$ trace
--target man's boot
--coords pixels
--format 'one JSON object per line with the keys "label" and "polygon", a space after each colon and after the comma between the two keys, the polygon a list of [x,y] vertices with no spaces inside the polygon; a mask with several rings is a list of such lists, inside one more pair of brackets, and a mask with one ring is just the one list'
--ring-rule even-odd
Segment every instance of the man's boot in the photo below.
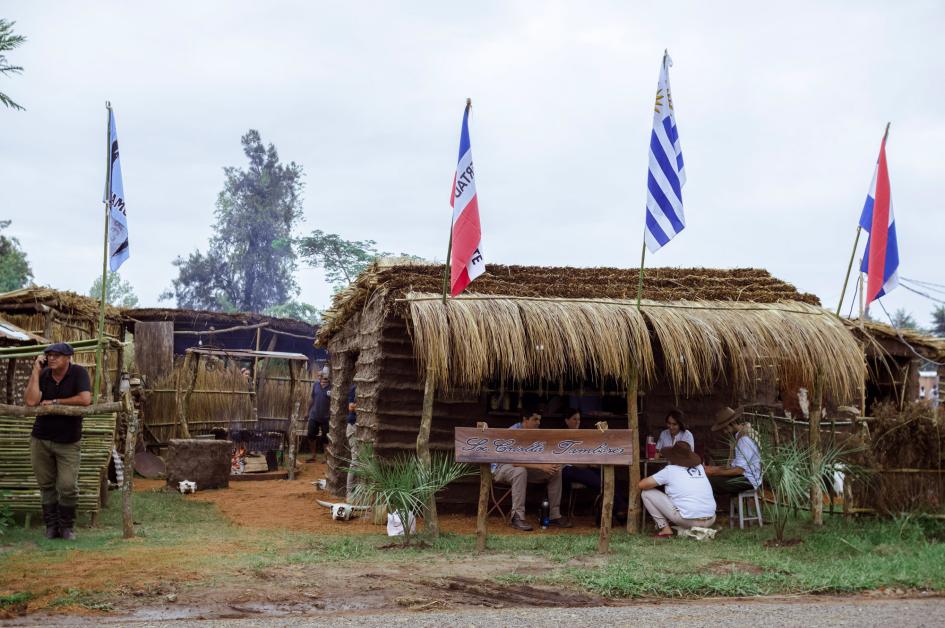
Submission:
{"label": "man's boot", "polygon": [[76,514],[76,506],[65,506],[59,505],[59,512],[60,534],[64,540],[76,540],[76,535],[74,529],[74,525]]}
{"label": "man's boot", "polygon": [[46,527],[45,536],[46,539],[54,539],[60,537],[60,522],[59,507],[58,503],[44,504],[42,506],[42,517]]}

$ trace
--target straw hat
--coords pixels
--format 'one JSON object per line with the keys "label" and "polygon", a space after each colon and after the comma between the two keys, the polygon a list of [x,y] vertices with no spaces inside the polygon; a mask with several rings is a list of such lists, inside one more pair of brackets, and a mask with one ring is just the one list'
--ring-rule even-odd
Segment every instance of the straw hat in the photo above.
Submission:
{"label": "straw hat", "polygon": [[684,441],[679,441],[670,448],[664,449],[660,454],[665,456],[670,464],[689,468],[703,464],[700,456],[693,452],[688,443]]}
{"label": "straw hat", "polygon": [[735,409],[725,406],[716,415],[715,422],[711,427],[711,431],[718,431],[724,428],[736,420],[742,415],[743,407],[740,406]]}

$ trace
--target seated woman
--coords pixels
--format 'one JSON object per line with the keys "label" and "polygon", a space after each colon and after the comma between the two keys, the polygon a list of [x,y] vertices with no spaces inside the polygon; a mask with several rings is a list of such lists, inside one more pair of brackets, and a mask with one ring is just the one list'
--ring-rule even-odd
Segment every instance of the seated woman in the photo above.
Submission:
{"label": "seated woman", "polygon": [[[562,503],[569,503],[570,496],[575,482],[582,484],[592,491],[596,495],[600,494],[602,487],[600,467],[583,465],[570,465],[564,465],[562,472]],[[627,498],[622,492],[615,492],[614,499],[614,513],[618,520],[625,520],[627,509]],[[580,410],[569,408],[566,415],[565,422],[567,429],[581,429],[581,415]]]}
{"label": "seated woman", "polygon": [[683,413],[679,410],[674,408],[668,412],[665,421],[667,428],[661,432],[656,446],[657,452],[656,457],[659,458],[662,450],[671,448],[674,444],[681,441],[689,444],[691,450],[695,451],[694,439],[692,434],[686,427],[683,421]]}
{"label": "seated woman", "polygon": [[716,492],[733,494],[758,488],[762,482],[761,456],[760,449],[754,437],[754,431],[749,423],[743,419],[741,411],[725,407],[717,415],[716,420],[710,430],[715,431],[724,431],[735,439],[728,466],[706,466],[706,470],[713,488]]}
{"label": "seated woman", "polygon": [[[686,528],[711,526],[715,521],[716,504],[712,490],[699,456],[693,452],[687,442],[678,442],[663,452],[669,463],[664,468],[655,474],[641,480],[638,485],[642,490],[641,498],[646,509],[653,518],[658,530],[656,537],[672,537],[670,523]],[[660,486],[665,486],[665,492],[658,490]]]}

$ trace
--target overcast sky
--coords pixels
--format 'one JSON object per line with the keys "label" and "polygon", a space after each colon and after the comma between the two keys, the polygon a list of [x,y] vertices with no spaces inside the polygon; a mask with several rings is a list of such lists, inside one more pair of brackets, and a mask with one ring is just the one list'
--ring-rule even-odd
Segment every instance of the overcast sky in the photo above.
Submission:
{"label": "overcast sky", "polygon": [[[893,122],[887,149],[903,276],[945,284],[945,216],[940,203],[945,196],[945,4],[938,2],[817,2],[765,3],[493,2],[459,3],[177,2],[173,3],[3,1],[0,11],[29,40],[8,58],[25,69],[23,75],[0,79],[0,88],[28,111],[0,110],[0,219],[8,218],[29,256],[38,283],[85,293],[100,270],[106,98],[116,109],[132,254],[121,270],[146,306],[174,304],[156,299],[175,275],[174,257],[206,246],[225,166],[244,166],[239,137],[252,127],[305,171],[303,233],[318,228],[351,239],[375,239],[381,249],[443,260],[447,247],[450,189],[465,98],[474,99],[470,126],[487,263],[633,267],[639,264],[644,212],[647,152],[660,59],[666,47],[675,61],[670,75],[688,180],[684,189],[687,229],[647,261],[647,266],[762,267],[835,307],[886,121]],[[926,325],[933,304],[900,288],[883,300],[890,312],[904,306]],[[318,270],[300,270],[301,298],[323,308],[330,292]]]}

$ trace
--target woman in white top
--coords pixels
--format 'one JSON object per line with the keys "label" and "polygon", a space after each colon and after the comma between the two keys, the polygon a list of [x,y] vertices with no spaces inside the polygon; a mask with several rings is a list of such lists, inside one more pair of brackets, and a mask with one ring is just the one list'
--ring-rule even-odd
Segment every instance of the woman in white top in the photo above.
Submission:
{"label": "woman in white top", "polygon": [[656,446],[657,452],[656,456],[661,457],[660,451],[671,448],[676,442],[685,442],[689,444],[691,450],[695,451],[693,434],[686,429],[683,419],[683,413],[677,409],[673,409],[668,412],[665,420],[667,428],[661,432]]}
{"label": "woman in white top", "polygon": [[[688,443],[681,441],[663,451],[668,463],[662,470],[651,476],[643,479],[639,483],[643,504],[653,518],[658,530],[656,537],[661,538],[672,537],[670,523],[686,528],[711,526],[715,521],[716,504],[712,490],[699,456],[692,451]],[[665,492],[658,490],[660,486],[665,487]]]}

